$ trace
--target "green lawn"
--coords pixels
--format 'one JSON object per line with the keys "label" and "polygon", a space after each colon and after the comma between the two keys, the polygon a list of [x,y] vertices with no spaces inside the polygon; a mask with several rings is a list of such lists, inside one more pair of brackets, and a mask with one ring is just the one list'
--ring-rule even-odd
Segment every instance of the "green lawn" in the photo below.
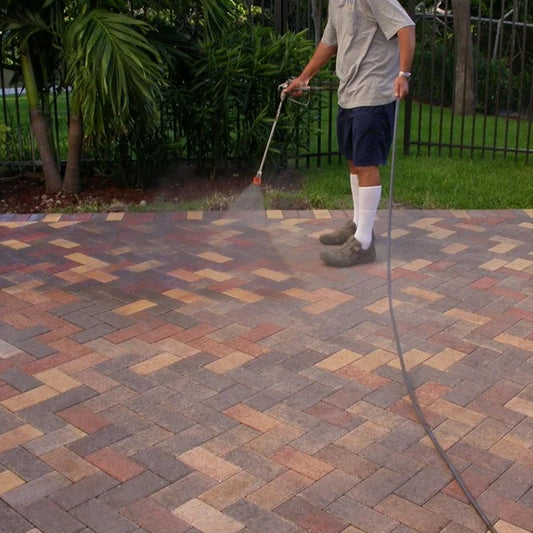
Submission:
{"label": "green lawn", "polygon": [[[533,154],[526,163],[525,156],[497,151],[431,147],[411,147],[409,156],[403,154],[405,104],[401,103],[398,123],[394,191],[395,202],[409,207],[429,209],[484,209],[533,208]],[[532,141],[531,123],[500,117],[484,117],[480,115],[465,118],[454,116],[449,109],[435,108],[415,103],[413,109],[411,132],[416,131],[416,138],[412,135],[413,140],[437,143],[450,141],[482,147],[483,140],[500,148],[507,147],[525,149]],[[304,193],[316,207],[345,208],[351,206],[351,194],[346,163],[333,157],[331,164],[318,168],[312,159],[310,169],[303,169],[305,176]],[[387,202],[390,177],[390,157],[389,164],[382,169],[383,203]]]}
{"label": "green lawn", "polygon": [[[19,160],[32,160],[31,149],[30,120],[28,103],[24,94],[17,98],[13,95],[6,95],[6,110],[4,110],[4,106],[0,104],[0,124],[4,124],[10,128],[10,141],[8,147],[9,159],[14,161]],[[55,116],[56,110],[58,115],[57,127],[53,127],[53,140],[58,150],[60,159],[65,159],[67,151],[68,127],[68,116],[65,92],[57,95],[57,99],[50,97],[51,115]]]}
{"label": "green lawn", "polygon": [[[502,151],[477,150],[420,145],[411,147],[411,156],[403,155],[404,120],[405,104],[401,104],[397,135],[397,155],[394,198],[396,203],[415,208],[493,209],[512,208],[533,208],[533,155],[526,164],[524,155],[506,154]],[[480,146],[485,142],[499,147],[526,148],[533,136],[531,122],[515,120],[503,117],[484,117],[480,115],[464,118],[454,116],[449,109],[413,103],[411,137],[413,141],[436,143],[452,141],[456,144]],[[335,156],[321,158],[321,168],[316,168],[316,159],[310,158],[311,168],[305,170],[306,159],[300,159],[299,164],[306,177],[302,192],[316,208],[351,208],[351,196],[345,163]],[[19,98],[18,109],[21,126],[17,128],[17,110],[14,96],[7,96],[7,121],[2,107],[0,118],[11,127],[11,149],[23,160],[30,160],[29,139],[29,118],[27,102],[24,96]],[[58,143],[61,158],[66,158],[67,121],[66,98],[64,93],[57,98],[57,111],[60,118],[59,130],[54,130],[54,142]],[[322,126],[322,150],[327,151],[327,133],[329,118],[328,93],[313,98],[323,98]],[[384,187],[383,202],[387,202],[390,165],[382,168],[382,180]],[[335,131],[336,102],[334,97],[332,104],[332,151],[337,149]],[[309,152],[317,151],[317,137],[312,137]]]}
{"label": "green lawn", "polygon": [[[432,154],[453,156],[504,157],[514,159],[516,155],[509,150],[525,150],[529,146],[533,145],[533,126],[531,122],[510,117],[500,116],[486,116],[479,114],[467,117],[454,116],[451,109],[437,106],[432,107],[419,103],[414,103],[412,116],[411,141],[422,144],[412,147],[413,153],[428,155]],[[466,149],[459,146],[451,148],[437,146],[442,143],[466,146]],[[491,146],[496,148],[483,149],[484,146]],[[430,143],[434,146],[429,147],[423,143]],[[522,159],[523,155],[518,155],[517,160]]]}
{"label": "green lawn", "polygon": [[[407,207],[426,209],[488,209],[533,208],[533,171],[531,164],[473,159],[463,159],[432,156],[397,156],[394,183],[394,202]],[[351,204],[351,195],[347,167],[343,164],[316,169],[305,170],[304,194],[312,200],[314,207],[349,208]],[[382,169],[383,202],[387,202],[390,177],[390,164]]]}

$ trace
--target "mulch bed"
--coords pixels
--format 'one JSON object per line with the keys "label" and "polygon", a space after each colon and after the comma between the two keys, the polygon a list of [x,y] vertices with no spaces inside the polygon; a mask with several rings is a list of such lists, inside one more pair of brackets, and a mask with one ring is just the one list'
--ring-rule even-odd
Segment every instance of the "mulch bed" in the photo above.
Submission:
{"label": "mulch bed", "polygon": [[[129,189],[114,182],[111,178],[97,175],[85,177],[83,181],[83,191],[76,195],[66,195],[62,193],[48,194],[45,189],[43,176],[39,173],[27,173],[15,176],[0,178],[0,213],[26,213],[97,211],[123,211],[134,206],[145,206],[157,202],[179,203],[206,199],[216,194],[228,196],[240,194],[251,182],[253,173],[228,169],[212,180],[199,176],[192,167],[181,164],[170,169],[159,179],[157,184],[143,190],[137,189]],[[264,180],[266,186],[287,191],[299,191],[303,177],[295,171],[286,170]]]}

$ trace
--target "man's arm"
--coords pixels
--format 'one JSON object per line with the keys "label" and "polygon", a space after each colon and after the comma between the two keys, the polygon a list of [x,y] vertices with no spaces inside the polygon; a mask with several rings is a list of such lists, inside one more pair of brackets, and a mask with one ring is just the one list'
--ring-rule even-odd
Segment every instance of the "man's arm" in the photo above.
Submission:
{"label": "man's arm", "polygon": [[[400,60],[400,71],[407,72],[411,72],[411,70],[415,48],[415,26],[408,26],[399,30],[397,35],[398,41]],[[404,77],[398,76],[395,80],[394,87],[395,97],[403,99],[409,94],[409,81]]]}
{"label": "man's arm", "polygon": [[299,76],[293,80],[291,82],[284,92],[289,93],[293,92],[298,97],[298,90],[308,85],[310,81],[324,65],[326,65],[331,58],[336,54],[337,48],[334,46],[329,46],[320,41],[313,55]]}

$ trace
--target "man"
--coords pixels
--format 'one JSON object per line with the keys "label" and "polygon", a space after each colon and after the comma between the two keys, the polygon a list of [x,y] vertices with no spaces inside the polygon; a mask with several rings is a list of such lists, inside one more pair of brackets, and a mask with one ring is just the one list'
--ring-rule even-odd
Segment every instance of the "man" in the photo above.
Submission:
{"label": "man", "polygon": [[337,131],[340,148],[348,162],[354,207],[354,218],[342,228],[331,233],[321,235],[320,240],[325,245],[341,245],[330,251],[324,251],[319,255],[326,264],[338,267],[345,267],[374,261],[376,257],[374,242],[373,226],[381,195],[381,186],[379,166],[386,163],[392,140],[395,108],[395,99],[407,97],[409,89],[409,80],[415,45],[415,33],[414,24],[397,0],[330,0],[328,18],[322,39],[302,73],[289,84],[285,91],[298,96],[311,78],[336,54],[336,73],[339,79]]}

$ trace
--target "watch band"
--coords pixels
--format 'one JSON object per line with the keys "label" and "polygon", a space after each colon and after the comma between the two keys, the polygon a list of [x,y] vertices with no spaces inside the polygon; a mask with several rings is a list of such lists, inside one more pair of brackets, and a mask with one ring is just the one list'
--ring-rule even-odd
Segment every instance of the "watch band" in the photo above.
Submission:
{"label": "watch band", "polygon": [[403,77],[407,79],[409,79],[411,77],[411,73],[409,72],[404,71],[400,71],[398,75],[399,77]]}

